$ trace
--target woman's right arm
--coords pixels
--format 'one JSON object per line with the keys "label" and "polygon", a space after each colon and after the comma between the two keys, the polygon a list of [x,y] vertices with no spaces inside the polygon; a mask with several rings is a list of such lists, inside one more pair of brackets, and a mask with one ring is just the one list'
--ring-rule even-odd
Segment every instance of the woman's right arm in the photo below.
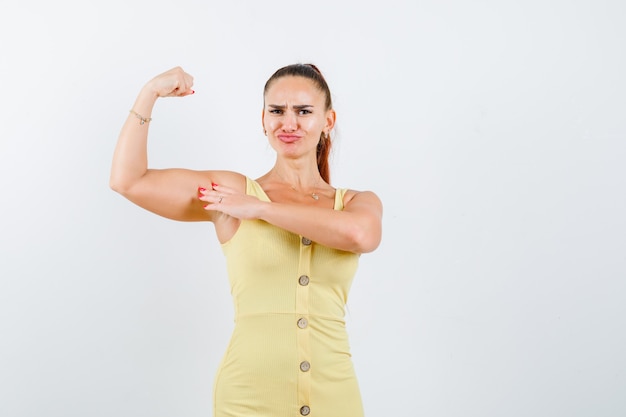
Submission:
{"label": "woman's right arm", "polygon": [[169,169],[157,170],[148,168],[147,148],[148,132],[150,122],[141,119],[150,118],[157,99],[161,97],[182,97],[192,94],[193,78],[178,66],[152,79],[143,87],[136,100],[131,112],[122,127],[114,153],[110,178],[110,187],[134,203],[143,208],[167,218],[184,221],[212,221],[216,212],[204,210],[202,201],[198,200],[198,188],[210,189],[212,182],[225,184],[230,183],[239,189],[243,183],[242,176],[233,172],[219,171],[196,171],[181,169]]}

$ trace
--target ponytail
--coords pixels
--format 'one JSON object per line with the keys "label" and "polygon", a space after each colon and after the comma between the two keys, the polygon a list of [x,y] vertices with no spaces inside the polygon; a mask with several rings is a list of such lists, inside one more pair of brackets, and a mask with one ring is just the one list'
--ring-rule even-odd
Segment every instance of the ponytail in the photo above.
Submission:
{"label": "ponytail", "polygon": [[330,172],[329,159],[330,153],[332,146],[332,142],[330,139],[330,134],[326,134],[325,135],[323,131],[320,136],[320,140],[317,146],[317,161],[318,169],[323,180],[330,184]]}

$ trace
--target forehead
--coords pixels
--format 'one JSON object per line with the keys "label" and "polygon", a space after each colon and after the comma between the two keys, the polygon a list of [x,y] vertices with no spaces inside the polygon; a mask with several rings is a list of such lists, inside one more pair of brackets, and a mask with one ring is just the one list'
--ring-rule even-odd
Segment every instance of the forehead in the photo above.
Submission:
{"label": "forehead", "polygon": [[267,104],[280,104],[286,102],[300,103],[311,102],[324,101],[324,97],[323,92],[319,90],[314,82],[304,77],[296,76],[285,76],[275,80],[270,86],[266,93],[265,97]]}

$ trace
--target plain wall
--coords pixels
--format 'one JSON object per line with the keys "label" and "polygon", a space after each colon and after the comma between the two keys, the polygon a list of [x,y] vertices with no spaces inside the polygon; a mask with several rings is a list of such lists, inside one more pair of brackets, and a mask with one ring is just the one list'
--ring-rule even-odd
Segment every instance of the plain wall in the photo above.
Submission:
{"label": "plain wall", "polygon": [[223,256],[210,224],[173,222],[143,211],[109,189],[108,178],[113,149],[120,129],[141,86],[152,77],[178,64],[196,77],[194,97],[159,100],[153,114],[149,151],[151,166],[234,170],[256,178],[271,168],[274,157],[260,126],[263,84],[275,69],[294,62],[314,62],[326,74],[339,118],[332,164],[334,186],[375,191],[384,202],[384,240],[377,251],[362,256],[345,317],[367,417],[410,416],[447,417],[626,416],[626,167],[626,4],[622,1],[314,1],[175,1],[1,1],[0,17],[0,417],[156,417],[212,415],[212,381],[233,327],[233,313]]}

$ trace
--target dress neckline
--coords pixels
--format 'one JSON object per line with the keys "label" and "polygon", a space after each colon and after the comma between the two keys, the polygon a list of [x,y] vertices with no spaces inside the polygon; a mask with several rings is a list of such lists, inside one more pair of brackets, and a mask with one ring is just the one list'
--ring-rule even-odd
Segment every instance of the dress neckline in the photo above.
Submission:
{"label": "dress neckline", "polygon": [[[335,210],[343,210],[343,195],[345,194],[340,188],[335,188],[335,194],[333,208]],[[257,180],[247,177],[247,180],[255,184],[256,186],[261,192],[264,199],[269,202],[273,202],[272,201]]]}

